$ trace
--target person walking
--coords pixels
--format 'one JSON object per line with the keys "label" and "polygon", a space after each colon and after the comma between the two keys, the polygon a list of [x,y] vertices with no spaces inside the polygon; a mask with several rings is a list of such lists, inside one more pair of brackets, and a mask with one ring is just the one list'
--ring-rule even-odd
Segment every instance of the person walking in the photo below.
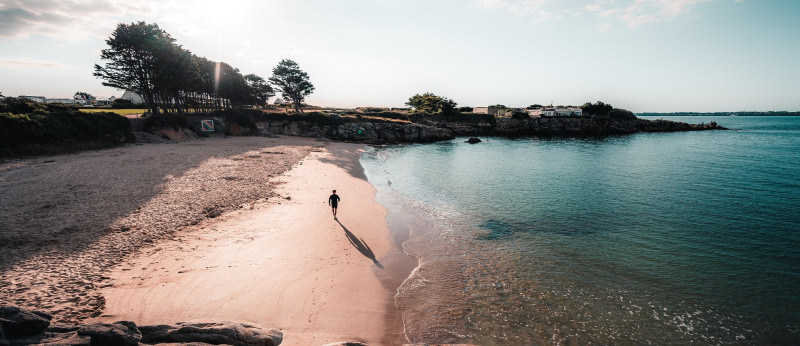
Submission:
{"label": "person walking", "polygon": [[334,218],[334,219],[338,219],[336,217],[338,205],[339,200],[340,202],[340,197],[336,194],[336,190],[334,188],[332,195],[330,195],[328,202],[331,207],[332,207],[332,211]]}

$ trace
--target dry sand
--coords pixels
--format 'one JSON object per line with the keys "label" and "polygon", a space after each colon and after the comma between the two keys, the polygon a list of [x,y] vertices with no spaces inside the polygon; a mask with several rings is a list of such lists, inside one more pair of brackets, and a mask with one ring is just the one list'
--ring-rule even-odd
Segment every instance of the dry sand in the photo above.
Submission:
{"label": "dry sand", "polygon": [[[358,161],[361,145],[322,142],[300,138],[236,138],[205,139],[174,144],[133,145],[116,149],[2,163],[0,167],[0,259],[0,302],[52,312],[61,321],[77,321],[92,317],[104,321],[131,320],[139,324],[171,323],[193,319],[242,321],[285,330],[284,345],[319,344],[338,341],[362,341],[374,344],[396,344],[404,341],[392,296],[404,274],[390,258],[401,257],[385,223],[386,210],[374,201],[375,190],[364,178]],[[338,221],[333,219],[326,199],[334,187],[342,197]]]}

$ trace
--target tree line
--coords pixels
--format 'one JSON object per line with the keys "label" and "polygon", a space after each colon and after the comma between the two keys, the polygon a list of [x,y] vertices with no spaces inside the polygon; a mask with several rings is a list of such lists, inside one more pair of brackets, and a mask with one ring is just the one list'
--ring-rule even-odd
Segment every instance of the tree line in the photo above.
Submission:
{"label": "tree line", "polygon": [[284,58],[273,70],[273,75],[267,80],[255,74],[243,75],[240,70],[224,62],[212,61],[194,54],[177,43],[175,39],[157,25],[140,22],[130,24],[120,23],[106,41],[109,47],[101,51],[101,59],[107,61],[104,66],[94,65],[94,76],[103,80],[103,85],[135,92],[143,98],[146,108],[153,114],[162,112],[169,113],[202,112],[233,108],[241,108],[247,105],[265,106],[269,98],[275,95],[275,84],[284,97],[292,101],[295,111],[299,113],[302,102],[314,89],[306,73],[301,70],[296,62]]}

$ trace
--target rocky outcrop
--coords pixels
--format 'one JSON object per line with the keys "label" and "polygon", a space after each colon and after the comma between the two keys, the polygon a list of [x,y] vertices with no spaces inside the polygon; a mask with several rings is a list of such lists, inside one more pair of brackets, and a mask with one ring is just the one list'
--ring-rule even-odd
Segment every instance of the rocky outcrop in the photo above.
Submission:
{"label": "rocky outcrop", "polygon": [[140,328],[143,336],[142,342],[151,344],[160,343],[175,343],[198,342],[213,344],[246,345],[279,345],[282,341],[283,336],[281,331],[274,329],[265,329],[248,324],[231,322],[182,322],[172,325],[144,326]]}
{"label": "rocky outcrop", "polygon": [[234,322],[180,322],[174,325],[138,326],[133,322],[125,321],[110,323],[89,323],[81,326],[60,324],[50,325],[51,315],[3,305],[0,309],[0,346],[29,345],[54,345],[119,346],[146,344],[189,345],[209,345],[224,344],[238,346],[277,346],[283,341],[283,335],[280,330],[263,328],[249,324]]}
{"label": "rocky outcrop", "polygon": [[482,142],[481,139],[480,139],[476,137],[470,137],[466,142],[470,144],[474,144]]}
{"label": "rocky outcrop", "polygon": [[123,346],[136,346],[142,338],[142,334],[134,323],[129,321],[120,321],[109,324],[105,323],[90,323],[79,328],[76,333],[80,336],[86,336],[90,337],[90,344],[94,346],[102,345],[103,346],[112,346],[116,345]]}
{"label": "rocky outcrop", "polygon": [[374,143],[372,144],[415,142],[431,142],[455,138],[447,129],[426,124],[395,122],[352,122],[326,125],[307,121],[283,121],[261,122],[256,123],[260,135],[269,135],[273,134],[332,139],[333,140]]}
{"label": "rocky outcrop", "polygon": [[361,121],[328,124],[303,120],[299,121],[287,120],[256,122],[258,135],[288,135],[375,144],[394,143],[422,143],[453,139],[457,136],[548,136],[559,135],[568,136],[581,135],[596,136],[626,134],[641,132],[663,132],[723,129],[714,123],[698,125],[662,120],[649,120],[634,118],[623,119],[606,117],[544,117],[527,119],[497,118],[492,122],[465,122],[424,119],[419,122],[383,122]]}
{"label": "rocky outcrop", "polygon": [[2,328],[5,338],[10,339],[24,338],[36,335],[45,331],[49,326],[52,319],[52,315],[37,311],[31,311],[10,306],[0,306],[0,328]]}

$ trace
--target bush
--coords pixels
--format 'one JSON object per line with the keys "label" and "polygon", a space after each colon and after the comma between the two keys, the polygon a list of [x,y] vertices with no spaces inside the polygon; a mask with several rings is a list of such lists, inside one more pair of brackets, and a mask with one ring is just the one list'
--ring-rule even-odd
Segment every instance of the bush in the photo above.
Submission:
{"label": "bush", "polygon": [[465,113],[472,113],[474,109],[472,107],[468,107],[466,106],[464,107],[460,107],[458,108],[458,112]]}
{"label": "bush", "polygon": [[637,119],[637,118],[634,113],[624,109],[618,109],[616,108],[611,110],[608,114],[610,118],[616,119],[627,120],[632,120]]}
{"label": "bush", "polygon": [[[58,111],[50,112],[36,106],[34,111],[30,113],[14,114],[10,112],[0,113],[0,156],[14,156],[36,154],[55,154],[88,149],[95,149],[119,145],[121,141],[131,141],[130,123],[126,118],[112,113],[103,112],[99,113],[84,113],[69,107],[55,107]],[[31,105],[26,103],[20,103],[16,100],[11,100],[10,104],[2,102],[4,109],[21,110]]]}
{"label": "bush", "polygon": [[25,114],[32,113],[35,111],[45,111],[46,109],[45,104],[40,103],[30,100],[22,98],[8,97],[2,99],[2,102],[0,102],[0,113]]}
{"label": "bush", "polygon": [[[115,99],[112,103],[110,107],[110,108],[117,109],[136,108],[140,108],[135,106],[134,106],[132,102],[130,100],[122,99]],[[142,108],[144,108],[144,106],[142,105],[138,105]]]}
{"label": "bush", "polygon": [[511,118],[518,119],[529,119],[530,117],[528,113],[526,112],[516,110],[512,113]]}
{"label": "bush", "polygon": [[181,128],[188,128],[189,124],[188,120],[185,116],[181,114],[169,113],[163,113],[161,114],[156,114],[146,118],[145,123],[145,129],[156,129],[170,127],[177,130]]}

